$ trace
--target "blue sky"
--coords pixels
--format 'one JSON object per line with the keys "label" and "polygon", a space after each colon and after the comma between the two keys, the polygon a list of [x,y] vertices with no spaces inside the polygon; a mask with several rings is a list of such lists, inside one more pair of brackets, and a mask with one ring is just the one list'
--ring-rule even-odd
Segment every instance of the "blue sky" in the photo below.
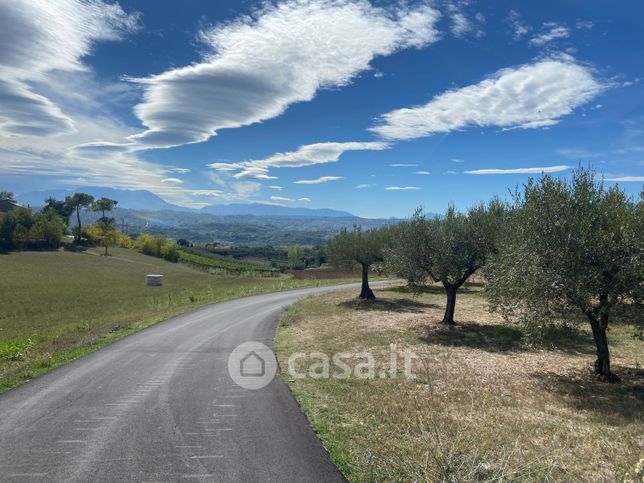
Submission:
{"label": "blue sky", "polygon": [[543,171],[566,177],[578,163],[591,167],[636,196],[644,183],[644,36],[641,29],[644,7],[640,1],[607,2],[599,1],[486,2],[464,1],[409,2],[308,0],[261,3],[245,1],[145,1],[109,3],[98,0],[0,0],[0,165],[0,188],[17,192],[91,185],[151,190],[170,202],[195,207],[216,203],[265,202],[296,206],[336,208],[371,217],[406,216],[421,204],[429,211],[442,211],[451,202],[462,208],[495,195],[502,195]]}

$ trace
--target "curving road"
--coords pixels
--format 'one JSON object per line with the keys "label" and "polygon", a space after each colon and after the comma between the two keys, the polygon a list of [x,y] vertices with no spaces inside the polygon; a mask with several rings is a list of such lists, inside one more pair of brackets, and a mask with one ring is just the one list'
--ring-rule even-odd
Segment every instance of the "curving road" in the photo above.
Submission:
{"label": "curving road", "polygon": [[339,287],[326,287],[260,295],[216,304],[165,321],[52,371],[0,396],[0,481],[263,481],[342,481],[342,477],[332,463],[285,384],[278,376],[267,386],[258,390],[241,389],[230,379],[227,366],[228,355],[240,343],[251,340],[262,342],[272,348],[276,323],[284,307],[305,296],[322,293]]}

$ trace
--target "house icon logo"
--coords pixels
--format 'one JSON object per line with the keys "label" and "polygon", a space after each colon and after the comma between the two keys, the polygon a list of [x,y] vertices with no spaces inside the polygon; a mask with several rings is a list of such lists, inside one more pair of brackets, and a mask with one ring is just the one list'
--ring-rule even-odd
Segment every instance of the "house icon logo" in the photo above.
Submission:
{"label": "house icon logo", "polygon": [[263,358],[260,357],[255,351],[251,351],[245,356],[240,360],[240,375],[243,377],[263,377],[266,372],[266,364]]}
{"label": "house icon logo", "polygon": [[241,344],[232,351],[228,359],[228,369],[231,379],[239,386],[246,389],[261,389],[270,383],[274,377],[277,371],[277,362],[274,354],[272,350],[264,344],[254,341],[249,341]]}

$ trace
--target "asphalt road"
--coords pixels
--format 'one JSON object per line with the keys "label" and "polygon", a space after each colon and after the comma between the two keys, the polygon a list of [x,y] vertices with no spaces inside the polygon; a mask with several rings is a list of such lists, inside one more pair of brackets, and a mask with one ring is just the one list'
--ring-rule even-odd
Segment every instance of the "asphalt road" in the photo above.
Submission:
{"label": "asphalt road", "polygon": [[314,288],[255,296],[212,305],[165,321],[61,367],[0,395],[0,481],[209,481],[278,482],[338,481],[342,479],[283,381],[277,376],[263,389],[251,390],[238,387],[229,376],[227,362],[229,354],[240,343],[251,340],[261,342],[272,348],[277,320],[284,307],[305,296],[329,291],[334,288]]}

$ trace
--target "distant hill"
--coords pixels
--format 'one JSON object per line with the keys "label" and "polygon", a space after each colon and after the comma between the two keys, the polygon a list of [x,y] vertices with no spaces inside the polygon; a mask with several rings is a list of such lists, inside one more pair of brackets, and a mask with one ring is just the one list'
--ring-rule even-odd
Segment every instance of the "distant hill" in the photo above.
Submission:
{"label": "distant hill", "polygon": [[43,201],[50,197],[58,199],[62,199],[76,192],[83,192],[91,195],[97,198],[105,197],[117,200],[119,207],[129,209],[155,211],[169,210],[176,211],[195,211],[192,209],[169,203],[150,191],[144,190],[129,190],[104,187],[80,187],[74,190],[51,190],[33,191],[21,194],[16,197],[17,202],[24,205],[42,206],[46,203]]}
{"label": "distant hill", "polygon": [[16,201],[23,205],[28,205],[36,207],[44,205],[47,198],[52,197],[61,200],[75,192],[83,192],[98,198],[105,197],[117,200],[119,208],[135,210],[143,210],[152,212],[163,211],[175,211],[201,213],[222,216],[237,216],[241,215],[262,216],[328,217],[337,218],[355,217],[349,212],[330,209],[312,209],[301,207],[291,207],[261,203],[240,203],[211,205],[204,207],[200,210],[175,205],[167,202],[157,195],[147,190],[132,190],[87,186],[71,190],[45,190],[22,193],[16,197]]}
{"label": "distant hill", "polygon": [[221,216],[240,215],[265,216],[286,216],[309,217],[321,217],[344,218],[349,217],[353,218],[356,216],[348,212],[330,209],[312,209],[301,207],[290,207],[277,205],[258,203],[233,203],[235,204],[213,205],[203,207],[200,211],[204,213],[212,214]]}

